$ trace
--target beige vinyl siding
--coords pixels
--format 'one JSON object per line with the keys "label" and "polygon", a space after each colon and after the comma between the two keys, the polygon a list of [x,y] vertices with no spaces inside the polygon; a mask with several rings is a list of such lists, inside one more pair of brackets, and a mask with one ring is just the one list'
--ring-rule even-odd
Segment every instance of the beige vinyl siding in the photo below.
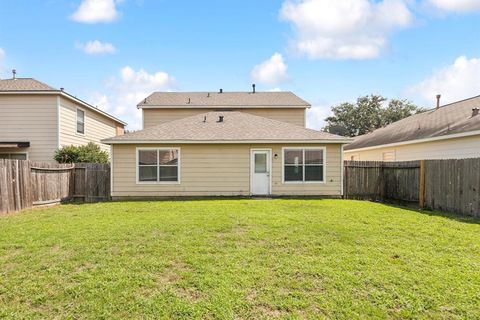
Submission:
{"label": "beige vinyl siding", "polygon": [[0,153],[21,152],[28,152],[28,156],[30,160],[39,161],[53,161],[54,152],[57,147],[57,135],[56,96],[52,95],[20,95],[16,94],[8,95],[2,94],[0,97],[0,141],[30,141],[30,147],[21,149],[0,149]]}
{"label": "beige vinyl siding", "polygon": [[345,159],[350,159],[351,155],[359,155],[355,160],[366,161],[382,161],[382,156],[384,153],[394,151],[395,157],[395,161],[422,160],[433,159],[452,159],[473,158],[480,157],[480,135],[475,136],[449,139],[436,141],[397,146],[393,146],[362,151],[363,150],[345,151]]}
{"label": "beige vinyl siding", "polygon": [[257,109],[246,109],[242,111],[255,115],[263,117],[296,125],[300,126],[305,127],[305,114],[306,110],[303,108],[261,108]]}
{"label": "beige vinyl siding", "polygon": [[[97,143],[105,151],[110,152],[110,146],[100,143],[100,140],[112,137],[117,134],[117,123],[114,121],[100,114],[80,106],[69,100],[61,97],[60,104],[60,146],[71,145],[82,145],[91,142]],[[76,123],[77,107],[85,112],[85,134],[78,134],[76,128]]]}
{"label": "beige vinyl siding", "polygon": [[[220,110],[217,108],[190,108],[186,109],[182,108],[178,108],[162,109],[158,108],[152,109],[145,108],[142,109],[143,115],[144,129],[167,122],[180,119],[199,114],[205,113],[216,110]],[[244,112],[259,116],[260,116],[305,127],[305,108],[239,108],[237,109],[231,109],[231,110]]]}
{"label": "beige vinyl siding", "polygon": [[[130,197],[194,196],[221,196],[250,195],[250,149],[255,148],[272,148],[272,195],[318,195],[339,196],[341,192],[341,176],[340,145],[327,145],[327,172],[325,183],[304,183],[286,184],[282,183],[282,147],[291,146],[325,146],[323,145],[304,145],[292,144],[280,145],[232,144],[225,145],[217,144],[199,145],[189,144],[177,145],[113,145],[113,169],[112,196],[117,198]],[[181,149],[180,166],[180,184],[136,184],[136,147],[156,147],[160,148],[173,147]],[[274,154],[278,155],[275,160]]]}

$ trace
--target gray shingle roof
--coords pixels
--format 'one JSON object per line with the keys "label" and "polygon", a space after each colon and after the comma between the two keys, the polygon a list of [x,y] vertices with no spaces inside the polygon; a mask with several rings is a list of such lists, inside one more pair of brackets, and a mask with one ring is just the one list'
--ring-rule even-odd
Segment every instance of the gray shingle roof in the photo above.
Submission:
{"label": "gray shingle roof", "polygon": [[[286,141],[284,142],[297,141],[304,141],[311,140],[312,142],[321,140],[327,142],[336,143],[347,143],[352,140],[347,138],[278,121],[237,111],[227,111],[225,112],[210,112],[189,117],[165,123],[139,131],[134,132],[104,140],[103,143],[129,143],[148,142],[167,143],[170,141],[190,143],[198,142],[217,143],[225,141],[238,142],[246,141],[251,142]],[[223,122],[219,122],[219,116],[224,116]]]}
{"label": "gray shingle roof", "polygon": [[473,131],[480,130],[480,115],[472,117],[472,109],[476,108],[480,108],[480,96],[445,105],[437,109],[433,109],[419,114],[413,115],[367,134],[357,137],[352,144],[345,147],[345,150],[349,150],[376,146],[407,141],[445,136]]}
{"label": "gray shingle roof", "polygon": [[254,93],[248,92],[225,92],[221,93],[215,92],[155,92],[138,104],[138,108],[149,107],[194,107],[217,106],[229,106],[242,107],[257,106],[288,107],[310,107],[310,104],[297,96],[291,92],[258,92]]}
{"label": "gray shingle roof", "polygon": [[46,84],[32,78],[18,78],[14,79],[4,79],[0,80],[0,91],[55,91],[58,90]]}

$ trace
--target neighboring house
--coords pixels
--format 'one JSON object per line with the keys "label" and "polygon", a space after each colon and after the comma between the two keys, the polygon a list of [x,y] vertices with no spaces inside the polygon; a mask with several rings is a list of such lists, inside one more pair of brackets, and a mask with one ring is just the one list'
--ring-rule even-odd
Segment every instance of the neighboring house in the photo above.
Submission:
{"label": "neighboring house", "polygon": [[139,104],[143,114],[143,130],[107,139],[102,142],[112,144],[112,195],[114,199],[129,198],[192,196],[308,195],[341,197],[343,180],[342,153],[343,145],[352,140],[344,137],[305,128],[305,110],[311,105],[289,92],[227,92],[213,93],[203,92],[185,93],[154,93]]}
{"label": "neighboring house", "polygon": [[55,89],[39,81],[29,78],[13,78],[0,80],[0,158],[15,159],[27,159],[37,161],[53,161],[54,153],[57,148],[67,145],[81,145],[93,142],[101,146],[103,150],[110,151],[110,147],[100,142],[110,136],[123,134],[126,123],[69,94],[64,91]]}
{"label": "neighboring house", "polygon": [[437,108],[418,114],[409,117],[356,138],[353,143],[345,147],[344,155],[346,160],[375,161],[400,161],[430,159],[456,159],[480,157],[480,117],[479,113],[480,103],[480,96],[471,98],[439,107],[437,103]]}

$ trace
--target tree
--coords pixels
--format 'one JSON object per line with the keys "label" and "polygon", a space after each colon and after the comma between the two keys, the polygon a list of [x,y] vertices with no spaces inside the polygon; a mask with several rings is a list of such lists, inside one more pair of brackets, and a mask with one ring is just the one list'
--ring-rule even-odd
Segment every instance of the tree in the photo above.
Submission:
{"label": "tree", "polygon": [[387,107],[384,106],[387,99],[379,95],[371,95],[367,96],[359,97],[355,103],[346,102],[331,108],[333,115],[325,119],[327,123],[325,130],[332,133],[344,136],[354,137],[360,135],[362,135],[402,119],[416,113],[425,111],[425,109],[421,108],[406,100],[393,99],[389,101]]}
{"label": "tree", "polygon": [[56,150],[54,157],[55,160],[60,163],[109,163],[109,156],[107,152],[100,149],[100,147],[96,144],[91,142],[86,145],[76,146],[71,145],[69,146],[65,146]]}
{"label": "tree", "polygon": [[417,106],[409,101],[405,100],[392,99],[389,103],[387,108],[383,109],[383,126],[387,125],[391,123],[396,122],[402,119],[410,116],[414,114],[426,111],[426,109]]}

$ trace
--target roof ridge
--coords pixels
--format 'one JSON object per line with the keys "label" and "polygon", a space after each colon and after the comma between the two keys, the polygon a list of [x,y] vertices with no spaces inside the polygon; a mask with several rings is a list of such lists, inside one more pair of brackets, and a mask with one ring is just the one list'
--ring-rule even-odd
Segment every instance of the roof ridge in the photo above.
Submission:
{"label": "roof ridge", "polygon": [[451,106],[459,103],[464,102],[478,98],[480,98],[480,95],[475,95],[477,96],[474,96],[460,100],[452,102],[439,106],[439,108],[433,107],[429,109],[425,110],[428,111],[433,111],[440,110],[446,107],[450,107]]}
{"label": "roof ridge", "polygon": [[271,94],[280,93],[293,93],[293,92],[289,90],[275,91],[260,91],[256,90],[255,93],[251,91],[222,91],[221,93],[217,90],[213,90],[215,91],[153,91],[152,94],[155,93],[178,93],[182,94],[195,93],[215,93],[219,94],[234,93],[247,93],[252,94],[263,93],[273,93]]}
{"label": "roof ridge", "polygon": [[13,78],[9,78],[1,79],[0,80],[4,81],[2,80],[13,80],[24,79],[28,79],[35,80],[34,78],[30,77],[17,77]]}

